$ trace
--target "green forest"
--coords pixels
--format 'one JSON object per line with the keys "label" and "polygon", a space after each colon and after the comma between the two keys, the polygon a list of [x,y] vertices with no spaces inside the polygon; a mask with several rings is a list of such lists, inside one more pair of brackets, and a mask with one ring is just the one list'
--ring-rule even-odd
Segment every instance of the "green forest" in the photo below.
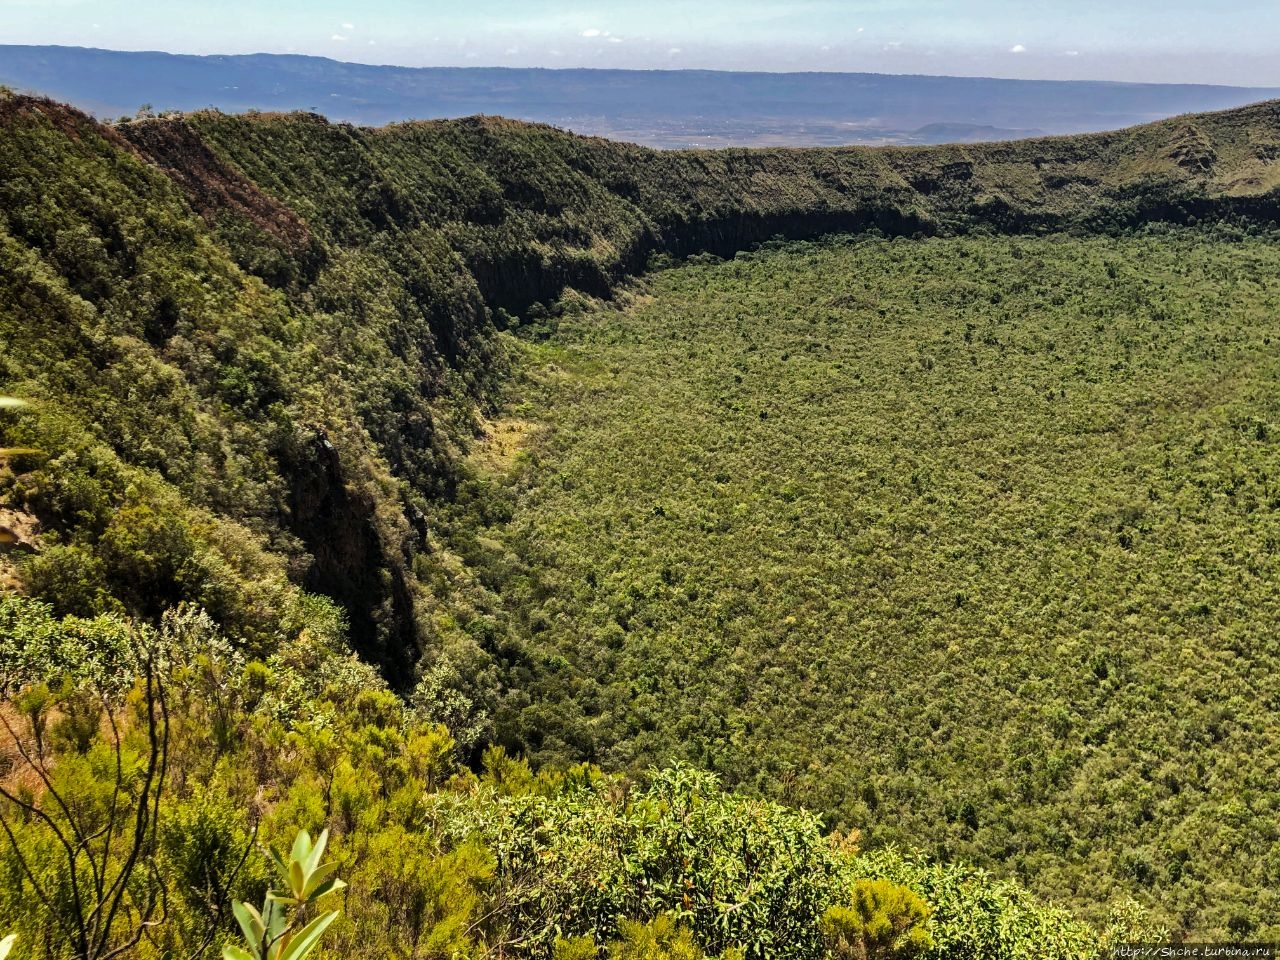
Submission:
{"label": "green forest", "polygon": [[573,960],[1107,956],[1111,945],[1147,939],[1274,939],[1280,848],[1274,793],[1278,706],[1270,688],[1275,478],[1280,103],[1091,136],[962,147],[661,153],[490,117],[359,130],[310,115],[142,115],[105,125],[58,103],[0,92],[0,958],[522,957]]}
{"label": "green forest", "polygon": [[454,541],[502,603],[504,629],[530,640],[544,665],[497,719],[502,742],[548,764],[586,757],[623,771],[681,759],[716,772],[737,788],[803,805],[875,844],[918,845],[939,858],[995,866],[1051,899],[1093,914],[1122,893],[1142,896],[1171,926],[1222,933],[1233,926],[1272,930],[1280,855],[1274,790],[1278,700],[1261,679],[1276,672],[1277,476],[1280,256],[1274,240],[1219,239],[1198,231],[1162,230],[1132,238],[863,239],[795,245],[659,272],[612,305],[568,304],[553,337],[528,343],[510,413],[531,425],[513,465],[492,472],[483,495],[508,504],[502,523],[459,527]]}

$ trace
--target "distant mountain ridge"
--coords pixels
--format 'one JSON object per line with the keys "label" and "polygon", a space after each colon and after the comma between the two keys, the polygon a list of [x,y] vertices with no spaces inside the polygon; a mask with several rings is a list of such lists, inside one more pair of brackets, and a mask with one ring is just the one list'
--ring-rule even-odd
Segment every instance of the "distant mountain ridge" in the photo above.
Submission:
{"label": "distant mountain ridge", "polygon": [[914,137],[926,144],[937,145],[949,143],[971,143],[1001,141],[1032,138],[1044,135],[1045,131],[1038,129],[1005,129],[989,125],[960,123],[937,122],[924,125],[914,132]]}
{"label": "distant mountain ridge", "polygon": [[146,103],[161,111],[215,108],[226,112],[306,110],[335,121],[373,127],[406,120],[498,115],[661,148],[969,142],[1116,129],[1187,113],[1226,109],[1280,96],[1280,90],[1200,85],[1021,80],[868,74],[477,68],[418,68],[364,65],[298,55],[196,56],[65,47],[0,45],[0,84],[61,99],[104,119],[134,113]]}

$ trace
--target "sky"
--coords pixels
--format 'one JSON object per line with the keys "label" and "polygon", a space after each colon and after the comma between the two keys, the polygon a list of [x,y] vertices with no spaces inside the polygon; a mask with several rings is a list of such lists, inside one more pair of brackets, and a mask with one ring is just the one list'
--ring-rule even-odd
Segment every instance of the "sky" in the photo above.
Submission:
{"label": "sky", "polygon": [[1280,86],[1280,0],[909,0],[614,0],[594,3],[569,0],[229,0],[200,4],[175,0],[0,0],[0,43],[57,44],[201,54],[265,52],[314,54],[347,61],[414,66],[520,66],[688,69],[856,71],[1053,79],[1091,79]]}

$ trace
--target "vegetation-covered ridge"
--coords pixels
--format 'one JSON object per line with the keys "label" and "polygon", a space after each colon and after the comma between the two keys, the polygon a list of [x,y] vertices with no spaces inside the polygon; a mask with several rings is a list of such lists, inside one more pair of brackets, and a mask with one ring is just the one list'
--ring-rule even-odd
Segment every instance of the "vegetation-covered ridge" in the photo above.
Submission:
{"label": "vegetation-covered ridge", "polygon": [[[291,708],[267,709],[282,744],[322,690],[295,686],[332,666],[345,639],[414,705],[413,724],[447,724],[461,756],[479,766],[479,747],[500,738],[532,751],[592,758],[629,745],[598,742],[580,720],[600,703],[555,695],[534,706],[529,698],[561,677],[580,682],[584,663],[528,604],[554,600],[557,582],[528,563],[538,550],[508,550],[500,534],[519,504],[468,452],[479,438],[509,434],[513,447],[533,426],[493,422],[517,344],[504,327],[546,334],[583,295],[610,298],[623,279],[667,258],[706,252],[725,256],[768,239],[868,230],[895,236],[1036,231],[1119,232],[1153,220],[1227,222],[1236,234],[1275,220],[1280,179],[1280,105],[1270,104],[1097,136],[942,149],[660,153],[492,118],[357,130],[307,115],[146,117],[108,127],[51,101],[0,95],[0,392],[29,402],[0,410],[0,581],[52,606],[17,610],[8,629],[40,643],[69,629],[77,643],[164,628],[165,618],[197,607],[243,661],[247,700],[217,722],[239,732],[256,725],[265,679],[256,662],[273,662]],[[53,713],[82,723],[64,737],[78,789],[110,791],[109,759],[86,733],[73,683]],[[281,795],[265,749],[229,764],[241,798]],[[295,823],[312,828],[344,815],[329,781]],[[352,746],[344,741],[315,748],[326,771]],[[26,713],[35,731],[46,715],[40,695]],[[510,453],[489,442],[483,451],[505,468]],[[378,681],[365,670],[343,692]],[[615,932],[608,924],[589,930],[602,943]],[[617,766],[643,763],[639,749]],[[41,930],[39,910],[22,922]]]}
{"label": "vegetation-covered ridge", "polygon": [[[348,612],[355,644],[403,688],[422,653],[439,653],[452,620],[437,609],[452,573],[431,536],[432,501],[457,487],[457,452],[476,431],[475,412],[494,400],[504,363],[497,328],[568,287],[601,296],[656,255],[728,254],[774,236],[800,237],[868,228],[908,235],[975,229],[1115,229],[1152,219],[1274,218],[1280,181],[1280,104],[1272,103],[1102,135],[967,147],[662,153],[498,119],[406,124],[374,130],[335,125],[310,115],[145,117],[109,128],[56,103],[11,96],[2,101],[7,325],[12,328],[4,379],[94,420],[97,436],[126,465],[151,467],[185,503],[257,531],[269,556],[285,558],[290,579],[336,599]],[[59,506],[32,492],[23,501],[64,540],[57,550],[89,552],[88,567],[109,574],[116,565],[101,558],[102,505]],[[168,594],[193,599],[196,589],[159,570]],[[82,584],[81,595],[126,593],[99,579]]]}
{"label": "vegetation-covered ridge", "polygon": [[[725,256],[777,235],[798,238],[877,227],[891,234],[940,233],[983,227],[1012,231],[1068,228],[1113,229],[1162,219],[1180,222],[1228,217],[1275,218],[1280,100],[1232,111],[1180,118],[1113,133],[981,145],[907,149],[869,148],[661,152],[496,118],[398,124],[374,130],[333,124],[311,114],[229,117],[214,113],[126,123],[118,128],[146,157],[203,192],[189,146],[197,141],[331,238],[346,241],[402,228],[436,231],[464,261],[489,305],[521,311],[535,301],[550,301],[565,286],[604,295],[614,281],[643,267],[654,252],[677,256],[703,251]],[[202,211],[226,208],[216,197],[202,196]]]}

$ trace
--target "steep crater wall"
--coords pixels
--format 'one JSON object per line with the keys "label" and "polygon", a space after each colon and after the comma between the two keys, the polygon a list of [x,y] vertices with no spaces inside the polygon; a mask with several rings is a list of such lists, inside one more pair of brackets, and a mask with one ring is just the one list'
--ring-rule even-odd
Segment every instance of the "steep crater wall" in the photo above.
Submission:
{"label": "steep crater wall", "polygon": [[[297,576],[347,608],[354,644],[401,688],[413,682],[414,663],[441,641],[428,609],[445,587],[423,588],[415,569],[431,562],[434,506],[453,497],[463,476],[459,455],[479,427],[475,416],[495,404],[507,369],[492,312],[521,314],[572,287],[602,298],[661,253],[678,258],[705,251],[724,257],[776,237],[798,239],[875,229],[894,237],[969,231],[1127,230],[1155,220],[1275,225],[1280,204],[1280,105],[1274,103],[1095,136],[917,149],[747,150],[665,153],[494,118],[406,124],[375,130],[333,124],[311,115],[229,117],[214,113],[138,120],[109,128],[51,102],[10,97],[0,102],[0,129],[31,174],[11,190],[13,242],[98,305],[99,316],[131,318],[109,335],[136,334],[157,363],[196,383],[210,423],[244,419],[221,440],[233,454],[260,434],[287,438],[248,458],[275,499],[272,509],[235,508],[266,535],[295,537],[309,556]],[[35,229],[36,182],[79,212],[66,223]],[[146,261],[161,253],[177,287],[152,292]],[[87,188],[75,165],[91,163],[110,201],[78,200]],[[218,330],[236,297],[243,322],[235,335]],[[98,274],[80,276],[92,258],[72,255],[79,249],[106,251]],[[205,250],[245,272],[238,277],[190,255]],[[135,459],[139,426],[116,445],[118,456]],[[218,496],[192,490],[196,503],[221,511]],[[219,279],[204,292],[187,289],[203,272]],[[261,343],[229,379],[244,344]],[[121,224],[162,220],[131,237]],[[132,291],[117,307],[102,291]],[[259,277],[274,301],[255,289],[247,277]],[[69,357],[82,350],[69,340],[60,349]]]}

